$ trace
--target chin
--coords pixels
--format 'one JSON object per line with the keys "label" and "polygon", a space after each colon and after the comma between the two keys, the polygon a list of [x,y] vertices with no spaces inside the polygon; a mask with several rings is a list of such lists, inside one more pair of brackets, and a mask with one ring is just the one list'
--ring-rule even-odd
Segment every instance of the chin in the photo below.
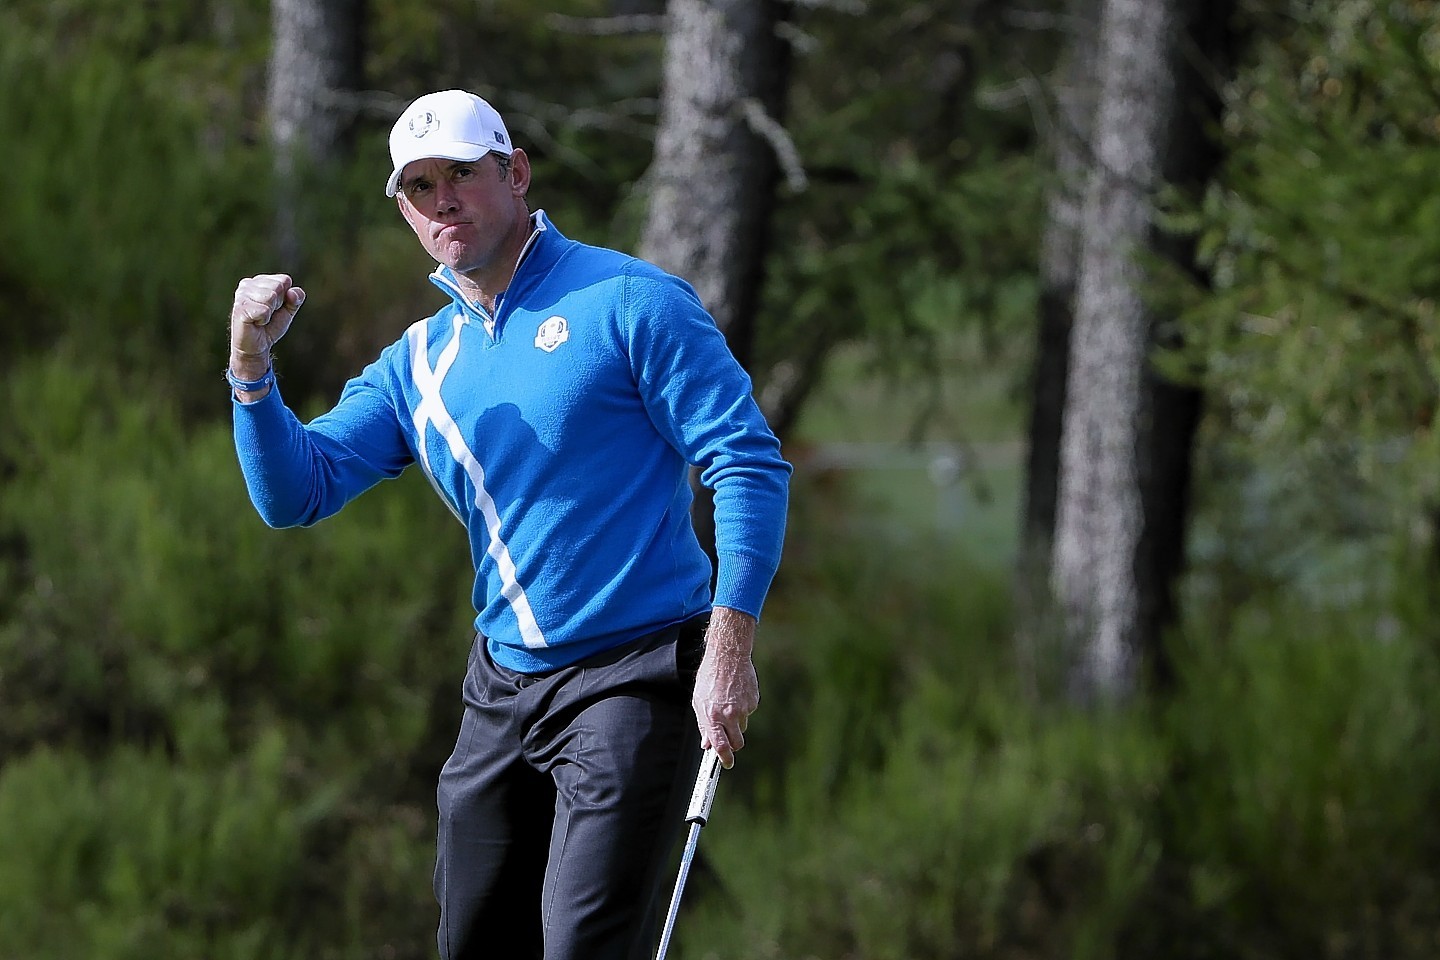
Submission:
{"label": "chin", "polygon": [[432,254],[437,261],[457,271],[463,271],[470,266],[471,256],[467,245],[453,242],[440,245],[438,249],[433,250]]}

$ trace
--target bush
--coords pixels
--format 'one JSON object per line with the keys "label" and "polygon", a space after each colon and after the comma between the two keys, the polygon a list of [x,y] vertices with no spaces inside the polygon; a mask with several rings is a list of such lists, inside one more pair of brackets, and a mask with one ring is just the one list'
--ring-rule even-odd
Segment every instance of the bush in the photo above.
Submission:
{"label": "bush", "polygon": [[1168,794],[1176,856],[1189,865],[1192,908],[1210,918],[1221,947],[1247,946],[1259,956],[1374,957],[1434,956],[1440,917],[1436,904],[1440,838],[1432,813],[1440,791],[1440,722],[1432,709],[1438,662],[1426,636],[1370,609],[1309,613],[1290,602],[1253,603],[1227,640],[1215,643],[1199,630],[1183,652],[1184,689],[1165,712],[1176,774]]}
{"label": "bush", "polygon": [[[15,426],[5,450],[15,468],[0,506],[0,532],[11,549],[0,621],[0,756],[11,799],[10,840],[0,860],[0,889],[32,890],[46,909],[23,910],[6,945],[30,943],[33,956],[277,956],[322,934],[337,958],[386,943],[428,944],[435,910],[429,894],[435,776],[453,740],[460,683],[471,634],[470,565],[464,536],[421,479],[406,476],[310,531],[271,531],[248,505],[227,424],[187,428],[154,397],[63,353],[12,375],[2,396]],[[216,405],[229,403],[217,380]],[[180,931],[164,940],[165,921]],[[73,936],[86,947],[66,952]]]}
{"label": "bush", "polygon": [[243,754],[217,762],[120,745],[96,762],[74,750],[39,749],[6,764],[0,774],[0,933],[8,957],[65,960],[73,957],[158,960],[165,958],[275,958],[307,956],[295,931],[306,912],[295,901],[310,829],[335,803],[334,793],[314,795],[298,802],[291,792],[292,749],[277,730],[263,733]]}
{"label": "bush", "polygon": [[[1434,633],[1419,601],[1312,608],[1308,594],[1267,594],[1227,612],[1223,628],[1193,616],[1173,638],[1178,685],[1168,694],[1107,711],[1084,711],[1024,696],[1008,642],[1004,579],[957,556],[839,540],[826,541],[828,562],[787,572],[766,628],[761,673],[780,704],[765,703],[751,728],[756,749],[726,778],[701,850],[716,879],[698,884],[677,937],[679,956],[880,960],[965,957],[1425,958],[1440,947],[1440,832],[1430,816],[1440,788],[1440,725],[1430,704],[1438,678]],[[1418,611],[1411,621],[1380,613],[1386,608]],[[824,600],[862,595],[873,605]]]}

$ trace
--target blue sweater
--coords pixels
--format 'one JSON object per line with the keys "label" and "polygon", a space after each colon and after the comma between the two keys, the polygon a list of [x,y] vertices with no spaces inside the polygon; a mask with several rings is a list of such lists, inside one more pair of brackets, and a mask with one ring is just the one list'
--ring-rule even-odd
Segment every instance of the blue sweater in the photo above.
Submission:
{"label": "blue sweater", "polygon": [[415,323],[345,387],[336,407],[305,425],[285,406],[276,388],[255,404],[233,403],[236,447],[252,501],[266,523],[276,527],[315,524],[372,486],[418,462],[447,506],[466,527],[474,563],[476,623],[497,663],[531,673],[562,666],[710,609],[710,567],[691,525],[687,463],[702,466],[701,481],[714,491],[718,568],[713,602],[758,616],[781,555],[790,469],[751,394],[751,383],[690,286],[640,259],[566,239],[540,211],[531,218],[536,231],[492,317],[463,299],[449,269],[442,266],[430,277],[453,301],[433,316]]}

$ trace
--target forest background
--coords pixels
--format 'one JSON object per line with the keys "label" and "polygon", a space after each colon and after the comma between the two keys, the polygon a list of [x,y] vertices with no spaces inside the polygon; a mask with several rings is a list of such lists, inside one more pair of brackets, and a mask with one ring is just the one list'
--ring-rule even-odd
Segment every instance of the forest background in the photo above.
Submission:
{"label": "forest background", "polygon": [[[1440,957],[1440,628],[1436,628],[1440,445],[1433,419],[1440,373],[1440,9],[1429,0],[921,0],[603,2],[202,0],[9,0],[0,10],[0,158],[9,177],[0,232],[0,958],[418,958],[432,956],[433,780],[451,745],[471,615],[466,544],[413,471],[310,531],[268,531],[250,509],[235,460],[223,370],[229,300],[240,276],[284,269],[311,293],[279,361],[288,400],[309,415],[324,410],[347,376],[436,303],[424,255],[381,193],[389,122],[413,95],[456,85],[492,98],[536,163],[534,199],[569,236],[666,258],[686,243],[685,205],[719,223],[704,187],[729,175],[715,158],[762,157],[727,237],[759,263],[711,301],[796,465],[785,560],[767,607],[757,657],[765,699],[737,768],[725,775],[673,953],[688,958]],[[770,43],[737,90],[685,91],[707,57]],[[687,105],[749,131],[687,159],[677,119]],[[693,43],[707,19],[761,27],[735,43]],[[703,289],[714,268],[701,258],[671,265]]]}

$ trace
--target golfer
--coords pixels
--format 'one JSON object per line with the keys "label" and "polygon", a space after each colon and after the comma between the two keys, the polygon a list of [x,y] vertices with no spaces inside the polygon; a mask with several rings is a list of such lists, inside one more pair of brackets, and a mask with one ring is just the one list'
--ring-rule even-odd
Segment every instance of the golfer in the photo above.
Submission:
{"label": "golfer", "polygon": [[[436,885],[441,958],[620,960],[651,955],[661,891],[702,746],[712,746],[729,768],[760,698],[751,653],[757,619],[780,558],[790,469],[752,397],[750,381],[690,286],[645,261],[569,239],[527,202],[532,167],[488,102],[452,89],[422,96],[406,108],[389,134],[393,168],[385,189],[438,267],[430,278],[449,300],[435,315],[416,322],[346,385],[332,410],[302,424],[281,398],[270,351],[288,330],[306,296],[287,274],[258,275],[239,282],[232,310],[229,368],[237,452],[252,502],[270,526],[314,525],[378,482],[417,464],[465,528],[475,569],[476,634],[462,687],[458,739],[439,779]],[[689,522],[689,464],[715,494],[716,576]]]}

